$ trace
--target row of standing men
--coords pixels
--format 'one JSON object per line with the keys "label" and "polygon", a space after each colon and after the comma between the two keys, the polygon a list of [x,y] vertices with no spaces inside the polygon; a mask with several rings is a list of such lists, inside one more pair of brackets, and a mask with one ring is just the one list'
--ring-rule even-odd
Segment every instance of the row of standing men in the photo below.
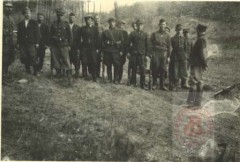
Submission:
{"label": "row of standing men", "polygon": [[[93,81],[97,81],[100,76],[101,66],[101,62],[107,66],[107,71],[108,81],[116,84],[120,84],[122,80],[123,70],[123,66],[126,61],[126,57],[129,57],[128,73],[131,73],[129,80],[129,85],[136,85],[136,75],[139,68],[140,74],[140,87],[145,89],[145,70],[147,57],[151,59],[151,69],[153,80],[153,89],[157,89],[157,81],[159,78],[159,85],[161,90],[167,90],[165,83],[166,76],[168,76],[170,88],[174,91],[178,85],[179,79],[181,79],[181,87],[188,88],[187,84],[188,76],[188,67],[191,67],[191,74],[188,82],[198,87],[190,87],[189,103],[195,102],[195,99],[191,99],[194,91],[202,92],[201,83],[202,72],[206,69],[207,65],[206,60],[206,41],[204,37],[207,26],[199,24],[197,28],[198,37],[196,42],[193,46],[188,36],[188,29],[183,30],[183,37],[181,33],[182,29],[181,24],[176,24],[176,35],[171,38],[165,20],[161,19],[159,22],[159,30],[153,32],[149,38],[147,33],[143,31],[144,24],[139,20],[133,23],[133,31],[128,35],[127,31],[123,30],[122,26],[125,22],[117,20],[113,17],[108,19],[109,29],[105,30],[100,23],[100,17],[88,15],[84,17],[86,25],[80,28],[75,22],[76,17],[74,13],[69,14],[69,22],[62,20],[66,12],[61,8],[56,11],[57,20],[51,24],[50,29],[44,22],[44,15],[38,12],[37,21],[31,19],[31,10],[27,7],[22,11],[25,19],[18,24],[17,42],[20,50],[21,61],[25,66],[27,73],[31,73],[31,66],[33,67],[34,75],[38,75],[43,66],[44,57],[46,48],[51,48],[52,66],[56,71],[56,77],[61,76],[62,69],[65,71],[70,82],[71,82],[72,72],[71,64],[74,64],[75,76],[79,77],[80,63],[82,64],[82,76],[86,79],[90,73]],[[7,73],[7,68],[3,68],[3,73]],[[8,9],[12,7],[4,5]],[[112,66],[114,72],[112,76]],[[11,24],[5,21],[4,23]]]}

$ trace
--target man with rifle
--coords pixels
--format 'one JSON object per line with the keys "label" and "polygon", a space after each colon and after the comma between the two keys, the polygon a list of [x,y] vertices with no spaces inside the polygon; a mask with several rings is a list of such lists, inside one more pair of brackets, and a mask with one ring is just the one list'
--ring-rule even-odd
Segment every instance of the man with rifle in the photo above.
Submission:
{"label": "man with rifle", "polygon": [[137,70],[139,67],[140,73],[140,86],[143,90],[145,87],[145,67],[146,61],[148,54],[148,35],[147,33],[143,31],[143,22],[140,21],[142,20],[137,20],[136,22],[137,26],[137,30],[130,33],[129,38],[129,45],[131,50],[130,53],[130,57],[129,57],[131,61],[132,73],[131,84],[136,85],[136,78]]}
{"label": "man with rifle", "polygon": [[108,21],[109,25],[109,29],[103,32],[102,38],[103,44],[104,59],[106,63],[107,67],[108,81],[111,82],[112,82],[112,64],[114,67],[114,81],[113,79],[114,84],[119,84],[120,82],[120,74],[121,58],[123,55],[123,44],[124,38],[123,38],[121,30],[117,29],[116,26],[116,19],[114,18],[109,18]]}

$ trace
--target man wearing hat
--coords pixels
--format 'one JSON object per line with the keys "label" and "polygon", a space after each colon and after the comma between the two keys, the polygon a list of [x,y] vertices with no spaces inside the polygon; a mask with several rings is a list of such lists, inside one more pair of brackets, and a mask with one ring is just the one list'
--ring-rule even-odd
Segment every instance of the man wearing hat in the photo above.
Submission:
{"label": "man wearing hat", "polygon": [[3,58],[2,65],[2,72],[4,78],[7,75],[8,71],[8,67],[14,62],[15,56],[14,46],[13,37],[14,22],[11,16],[13,7],[12,3],[9,2],[4,4],[4,8],[3,25],[3,40],[2,38],[3,55],[2,60]]}
{"label": "man wearing hat", "polygon": [[69,56],[69,51],[71,43],[72,38],[71,35],[71,31],[68,22],[64,21],[63,18],[65,12],[63,8],[59,8],[61,9],[57,9],[56,12],[57,20],[52,22],[50,29],[50,43],[52,54],[52,60],[53,66],[56,70],[56,76],[59,77],[61,76],[61,70],[65,70],[66,71],[69,83],[71,84],[72,82],[71,78],[72,74]]}
{"label": "man wearing hat", "polygon": [[181,24],[177,24],[175,28],[176,33],[174,37],[171,38],[171,42],[172,50],[170,61],[169,70],[169,74],[170,88],[175,91],[177,89],[178,85],[179,79],[181,79],[181,87],[183,88],[187,88],[186,82],[187,80],[188,75],[187,72],[187,61],[188,57],[185,52],[184,49],[184,38],[181,34],[182,29]]}
{"label": "man wearing hat", "polygon": [[134,85],[136,85],[136,78],[137,70],[139,67],[140,73],[140,86],[143,90],[145,87],[145,63],[146,58],[148,55],[148,42],[149,40],[148,35],[147,33],[143,31],[143,23],[141,20],[137,20],[136,22],[137,26],[137,30],[130,33],[129,38],[129,46],[131,50],[130,53],[130,61],[132,69],[132,76],[130,80],[131,81],[130,83]]}
{"label": "man wearing hat", "polygon": [[[94,25],[95,25],[97,29],[99,34],[100,40],[102,40],[102,34],[104,30],[104,28],[101,24],[101,20],[99,15],[97,13],[94,18]],[[97,77],[100,78],[101,64],[103,58],[102,49],[99,49],[98,53],[97,66]],[[102,64],[103,68],[104,69],[105,69],[104,66],[104,64]],[[103,71],[104,74],[104,70]]]}
{"label": "man wearing hat", "polygon": [[121,20],[119,20],[116,26],[117,26],[118,29],[122,32],[123,42],[123,55],[121,56],[120,65],[119,78],[120,76],[119,81],[121,83],[122,83],[123,69],[123,67],[126,61],[126,57],[128,52],[128,33],[127,31],[123,29],[123,25],[127,24],[126,23],[125,21]]}
{"label": "man wearing hat", "polygon": [[200,24],[199,24],[196,29],[197,31],[197,39],[194,45],[190,54],[190,72],[189,83],[190,87],[188,96],[187,103],[191,106],[197,106],[197,107],[201,106],[201,102],[203,93],[202,76],[207,67],[207,59],[206,61],[207,53],[207,42],[205,36],[207,28],[207,26]]}
{"label": "man wearing hat", "polygon": [[184,43],[184,48],[185,54],[187,57],[187,66],[188,72],[190,67],[189,64],[189,56],[191,52],[192,48],[192,42],[190,38],[189,37],[189,29],[183,29]]}
{"label": "man wearing hat", "polygon": [[108,79],[109,82],[112,82],[112,65],[114,66],[114,81],[113,81],[115,84],[119,84],[120,82],[120,75],[121,58],[123,55],[124,46],[123,45],[124,37],[123,39],[122,31],[116,28],[116,19],[114,18],[109,18],[108,21],[109,25],[109,29],[103,32],[102,38],[104,55],[105,64],[107,65],[107,69]]}
{"label": "man wearing hat", "polygon": [[167,64],[170,56],[171,40],[171,39],[168,33],[167,34],[165,30],[166,26],[166,21],[163,19],[161,19],[159,23],[159,30],[153,33],[152,34],[150,39],[153,49],[153,54],[152,58],[151,65],[153,76],[153,89],[156,89],[157,85],[157,79],[160,73],[160,89],[166,91],[167,89],[164,84],[165,84],[165,78],[167,71]]}
{"label": "man wearing hat", "polygon": [[44,61],[45,53],[46,48],[50,48],[48,47],[49,45],[49,28],[47,24],[45,23],[44,22],[44,15],[42,13],[38,13],[37,16],[38,28],[39,26],[40,32],[40,37],[39,48],[37,49],[38,59],[38,71],[41,71],[42,70]]}
{"label": "man wearing hat", "polygon": [[75,23],[76,17],[74,13],[70,13],[69,16],[69,25],[71,33],[71,48],[69,52],[70,59],[70,63],[74,65],[75,71],[75,77],[77,78],[79,77],[80,63],[80,53],[78,49],[74,44],[74,40],[75,40],[78,33],[80,29],[80,27]]}
{"label": "man wearing hat", "polygon": [[88,75],[87,71],[88,72],[89,70],[92,76],[92,79],[95,83],[97,80],[97,68],[98,58],[98,54],[101,44],[100,37],[97,29],[93,24],[93,17],[90,15],[88,15],[84,17],[86,25],[82,27],[77,35],[77,40],[76,38],[77,44],[76,42],[77,46],[80,50],[82,58],[82,66],[83,76],[86,80]]}
{"label": "man wearing hat", "polygon": [[23,16],[24,14],[25,19],[18,24],[18,28],[17,41],[19,45],[20,51],[20,56],[21,62],[25,65],[26,71],[26,72],[30,74],[31,72],[30,66],[32,66],[34,71],[34,75],[37,76],[38,74],[38,66],[37,49],[39,48],[40,36],[40,32],[37,21],[31,19],[31,12],[29,8],[27,7],[26,6],[22,12]]}

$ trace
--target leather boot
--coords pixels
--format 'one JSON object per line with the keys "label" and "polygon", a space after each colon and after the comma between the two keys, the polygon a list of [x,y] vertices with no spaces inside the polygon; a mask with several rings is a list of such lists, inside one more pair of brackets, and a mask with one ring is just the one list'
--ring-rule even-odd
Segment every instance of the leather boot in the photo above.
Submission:
{"label": "leather boot", "polygon": [[185,89],[189,89],[189,85],[188,87],[186,79],[182,79],[181,82],[181,88]]}
{"label": "leather boot", "polygon": [[194,105],[197,106],[199,106],[200,108],[202,100],[203,92],[202,84],[200,82],[197,86],[197,92],[196,92]]}
{"label": "leather boot", "polygon": [[26,72],[27,74],[31,74],[31,69],[29,65],[25,65]]}
{"label": "leather boot", "polygon": [[196,93],[194,89],[195,88],[190,87],[187,100],[187,104],[189,105],[193,105],[195,101]]}
{"label": "leather boot", "polygon": [[61,70],[60,69],[56,69],[56,77],[59,78],[61,77]]}
{"label": "leather boot", "polygon": [[70,85],[72,85],[72,70],[67,70],[66,72],[68,80]]}
{"label": "leather boot", "polygon": [[140,85],[141,89],[145,89],[145,76],[140,76]]}
{"label": "leather boot", "polygon": [[164,80],[164,78],[162,77],[160,77],[160,89],[164,91],[168,91],[168,90],[164,83],[165,83]]}

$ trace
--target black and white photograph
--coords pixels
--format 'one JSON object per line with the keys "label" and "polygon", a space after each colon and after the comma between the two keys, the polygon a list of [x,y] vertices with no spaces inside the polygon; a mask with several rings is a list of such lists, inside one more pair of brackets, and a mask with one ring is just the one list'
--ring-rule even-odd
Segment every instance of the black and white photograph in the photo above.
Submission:
{"label": "black and white photograph", "polygon": [[2,0],[0,5],[2,22],[0,26],[2,35],[1,58],[1,161],[99,161],[168,162],[240,162],[240,1],[192,1],[136,0]]}

